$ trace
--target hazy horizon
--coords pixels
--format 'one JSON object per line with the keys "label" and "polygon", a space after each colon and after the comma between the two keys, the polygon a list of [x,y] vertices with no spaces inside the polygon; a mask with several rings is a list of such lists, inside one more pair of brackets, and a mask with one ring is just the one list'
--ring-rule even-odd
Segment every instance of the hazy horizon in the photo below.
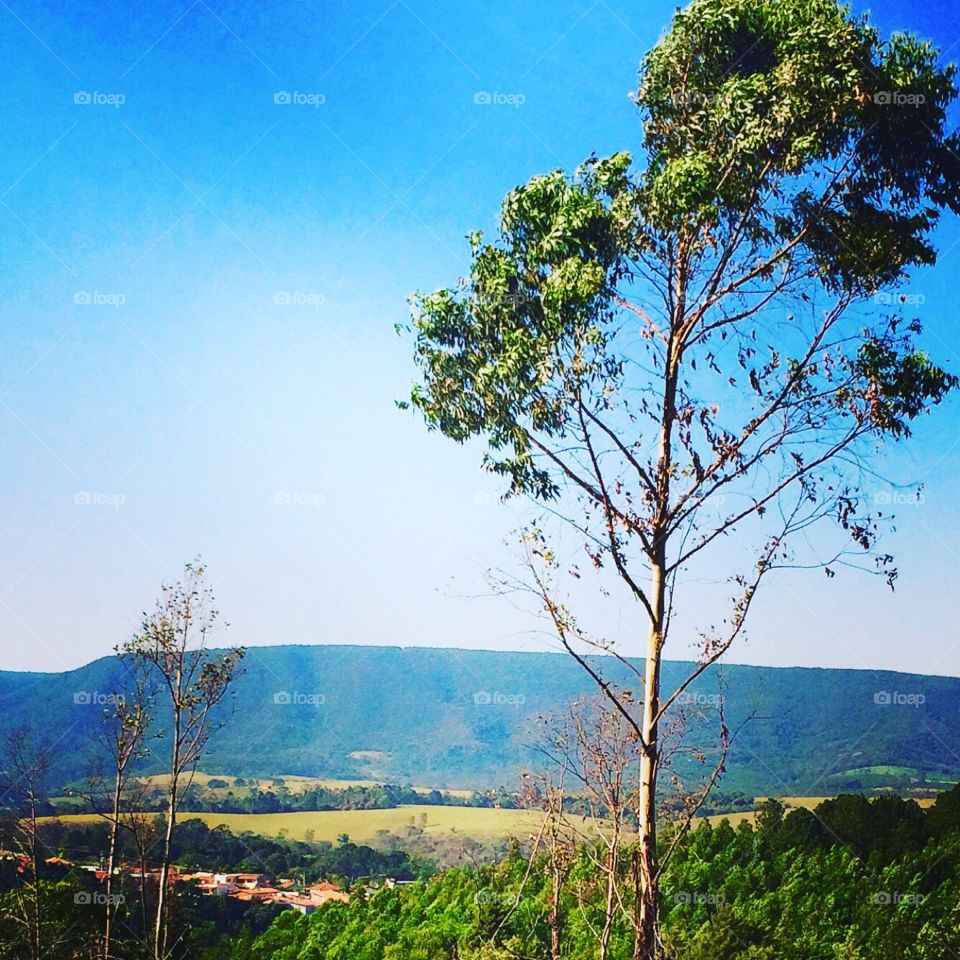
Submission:
{"label": "hazy horizon", "polygon": [[[559,657],[570,656],[562,647],[536,649],[529,647],[460,647],[451,645],[403,644],[375,643],[363,644],[342,641],[326,643],[284,643],[254,645],[246,647],[247,657],[256,657],[258,651],[284,647],[350,647],[374,649],[422,650],[453,653],[465,652],[498,654],[505,653],[519,653],[535,655],[555,655]],[[720,666],[757,667],[770,669],[839,670],[852,670],[868,672],[890,672],[910,676],[929,676],[960,679],[956,674],[947,672],[908,670],[898,670],[894,668],[861,667],[841,667],[784,663],[775,665],[744,660],[733,657],[723,659]],[[61,670],[25,670],[0,668],[0,673],[56,674],[80,670],[92,663],[111,658],[108,653],[71,667],[65,667]],[[665,665],[677,663],[690,663],[696,661],[679,657],[668,657],[663,661]],[[592,655],[599,656],[612,656],[595,650]],[[228,648],[214,645],[208,649],[215,650]],[[643,661],[642,655],[630,659]]]}

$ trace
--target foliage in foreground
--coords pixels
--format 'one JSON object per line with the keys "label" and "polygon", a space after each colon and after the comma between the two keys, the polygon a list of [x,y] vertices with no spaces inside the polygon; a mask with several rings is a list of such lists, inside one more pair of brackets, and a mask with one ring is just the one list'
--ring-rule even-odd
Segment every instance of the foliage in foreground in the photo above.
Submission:
{"label": "foliage in foreground", "polygon": [[[46,960],[103,956],[101,939],[104,915],[109,903],[102,884],[87,871],[44,862],[51,853],[80,864],[100,862],[107,843],[107,824],[67,825],[55,822],[43,825],[40,832],[41,858],[38,884],[34,884],[31,869],[8,857],[0,858],[0,960],[18,960],[30,956],[29,923],[35,902],[41,919],[39,958]],[[174,829],[172,851],[175,863],[184,870],[204,869],[228,872],[265,872],[274,877],[291,876],[307,882],[326,880],[348,887],[359,878],[381,882],[386,876],[404,880],[431,875],[434,865],[399,851],[381,852],[341,837],[337,844],[270,839],[250,832],[236,834],[224,827],[210,828],[196,820],[185,820]],[[178,885],[172,906],[170,960],[218,960],[229,957],[232,943],[246,944],[269,927],[280,909],[273,905],[238,902],[230,898],[201,896],[192,886]],[[143,899],[138,883],[125,873],[113,881],[114,934],[110,951],[111,960],[145,960],[150,956],[146,943],[155,890],[148,889]],[[136,851],[123,833],[117,850],[120,862],[137,864]],[[0,839],[6,825],[0,821]]]}
{"label": "foliage in foreground", "polygon": [[[870,800],[854,794],[823,803],[815,812],[796,810],[786,814],[776,801],[767,802],[756,824],[702,826],[683,841],[664,881],[662,893],[663,933],[667,955],[678,960],[884,960],[892,956],[921,960],[949,960],[960,952],[960,790],[954,787],[926,814],[914,802],[886,796]],[[550,957],[550,887],[544,863],[529,864],[516,851],[501,864],[476,870],[458,869],[408,887],[356,893],[350,905],[330,904],[310,917],[287,912],[254,942],[235,943],[231,960],[499,960]],[[573,868],[560,907],[560,956],[588,960],[598,957],[596,937],[602,894],[585,852]],[[610,945],[610,960],[630,958],[633,949],[627,924],[618,921]]]}

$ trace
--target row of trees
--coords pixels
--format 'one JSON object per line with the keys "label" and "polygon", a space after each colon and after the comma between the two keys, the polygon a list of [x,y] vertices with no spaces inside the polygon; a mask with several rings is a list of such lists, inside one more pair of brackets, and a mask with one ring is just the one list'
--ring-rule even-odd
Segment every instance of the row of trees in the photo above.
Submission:
{"label": "row of trees", "polygon": [[[126,670],[126,682],[105,712],[99,735],[101,749],[99,769],[90,778],[86,800],[107,825],[104,887],[102,891],[103,921],[94,956],[109,960],[119,939],[135,937],[151,960],[166,960],[174,954],[171,939],[171,870],[176,824],[186,791],[212,733],[224,720],[218,712],[244,656],[242,647],[213,653],[208,642],[219,619],[203,563],[187,564],[181,579],[163,586],[154,610],[144,614],[139,631],[116,651]],[[52,748],[23,730],[8,736],[3,806],[6,812],[2,847],[20,852],[18,873],[14,887],[17,908],[15,915],[26,935],[19,940],[31,960],[58,957],[57,923],[45,923],[45,908],[57,890],[44,880],[45,862],[52,851],[45,847],[38,819],[50,787],[47,778]],[[135,853],[139,876],[136,891],[139,900],[138,927],[118,933],[115,924],[125,897],[117,893],[122,839]],[[169,773],[164,780],[164,816],[158,819],[146,813],[142,801],[147,785],[136,774],[153,747],[167,750]]]}
{"label": "row of trees", "polygon": [[[309,811],[388,809],[405,805],[455,806],[490,808],[496,807],[515,808],[519,802],[516,793],[503,790],[472,793],[468,796],[450,794],[435,790],[426,791],[407,786],[391,784],[339,787],[306,787],[301,790],[290,790],[281,786],[271,789],[227,790],[223,792],[205,788],[194,782],[181,791],[180,801],[183,808],[195,812],[244,813],[271,813]],[[45,804],[44,809],[50,813],[78,813],[95,811],[96,805],[88,798],[80,795],[58,805]],[[165,791],[158,788],[147,790],[140,799],[141,809],[147,811],[163,809],[168,805]],[[216,781],[210,779],[208,786]]]}
{"label": "row of trees", "polygon": [[[251,832],[235,833],[223,825],[211,828],[198,819],[181,819],[174,833],[172,855],[174,862],[185,870],[215,869],[225,872],[265,873],[274,878],[289,877],[308,882],[331,879],[348,886],[359,877],[409,879],[433,874],[434,865],[399,850],[383,851],[355,843],[344,835],[336,842],[266,837]],[[42,840],[47,848],[61,851],[64,857],[80,862],[98,861],[105,847],[109,825],[103,822],[65,823],[61,821],[51,821],[42,825]],[[120,856],[133,861],[138,854],[133,837],[122,835],[119,845]]]}

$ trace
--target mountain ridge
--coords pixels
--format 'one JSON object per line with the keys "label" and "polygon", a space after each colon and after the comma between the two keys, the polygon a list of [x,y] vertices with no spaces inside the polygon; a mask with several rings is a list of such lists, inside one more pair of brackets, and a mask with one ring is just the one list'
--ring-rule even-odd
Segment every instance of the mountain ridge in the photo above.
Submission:
{"label": "mountain ridge", "polygon": [[[537,744],[545,734],[538,717],[559,715],[570,701],[595,692],[590,679],[568,654],[547,652],[478,650],[450,647],[344,644],[284,644],[251,648],[219,719],[228,722],[212,739],[203,766],[248,775],[296,774],[334,778],[426,783],[442,787],[516,786],[521,771],[538,764]],[[908,790],[960,778],[960,679],[886,670],[729,664],[711,668],[691,686],[685,706],[687,725],[710,759],[714,757],[721,695],[725,723],[733,731],[750,718],[731,748],[723,789],[783,795],[885,787]],[[109,655],[63,673],[0,671],[0,695],[5,703],[8,729],[31,726],[42,739],[54,741],[55,775],[62,783],[82,777],[93,759],[93,741],[106,698],[122,691],[122,666]],[[637,678],[613,658],[592,657],[616,683],[636,686]],[[664,690],[669,690],[692,667],[688,661],[667,661],[664,666]],[[162,771],[163,744],[159,744],[148,772]],[[696,778],[696,766],[681,770],[688,782]]]}
{"label": "mountain ridge", "polygon": [[[301,643],[288,642],[277,644],[252,644],[245,647],[249,651],[299,649],[304,650],[317,648],[362,650],[369,649],[407,651],[433,651],[447,653],[470,653],[543,656],[569,656],[561,650],[518,650],[487,647],[473,647],[441,646],[421,644],[381,643],[374,644],[334,642],[330,643],[305,642]],[[960,674],[948,673],[927,673],[883,667],[848,667],[793,665],[778,665],[724,661],[724,667],[749,667],[766,671],[792,670],[818,672],[884,673],[914,677],[948,679],[960,679]],[[57,676],[82,670],[100,662],[114,661],[115,655],[108,654],[64,670],[14,670],[0,668],[0,678],[5,676],[30,677]],[[686,664],[692,661],[667,659],[667,663]],[[643,657],[629,657],[632,662],[643,663]],[[213,646],[210,651],[224,651],[230,648]]]}

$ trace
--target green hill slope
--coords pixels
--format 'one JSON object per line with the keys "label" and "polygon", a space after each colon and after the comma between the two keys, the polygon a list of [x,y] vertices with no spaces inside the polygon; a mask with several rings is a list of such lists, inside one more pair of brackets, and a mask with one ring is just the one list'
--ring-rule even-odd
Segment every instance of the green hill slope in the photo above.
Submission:
{"label": "green hill slope", "polygon": [[[219,717],[228,723],[212,740],[203,766],[206,771],[248,775],[288,774],[477,787],[516,783],[519,769],[541,763],[538,716],[561,713],[564,704],[591,690],[589,680],[569,657],[553,654],[333,645],[250,648],[243,674]],[[691,743],[714,744],[716,723],[715,697],[722,694],[727,725],[733,730],[751,716],[732,748],[722,789],[775,795],[828,794],[847,789],[939,783],[960,777],[960,680],[874,671],[729,666],[701,677],[687,706]],[[93,740],[105,698],[122,690],[121,671],[114,658],[104,658],[73,671],[56,674],[0,673],[5,728],[32,727],[55,746],[55,776],[60,783],[83,776],[95,751]],[[667,664],[664,687],[686,673],[687,664]],[[610,664],[607,673],[626,682],[626,669]],[[163,745],[156,745],[154,769],[162,769]]]}

